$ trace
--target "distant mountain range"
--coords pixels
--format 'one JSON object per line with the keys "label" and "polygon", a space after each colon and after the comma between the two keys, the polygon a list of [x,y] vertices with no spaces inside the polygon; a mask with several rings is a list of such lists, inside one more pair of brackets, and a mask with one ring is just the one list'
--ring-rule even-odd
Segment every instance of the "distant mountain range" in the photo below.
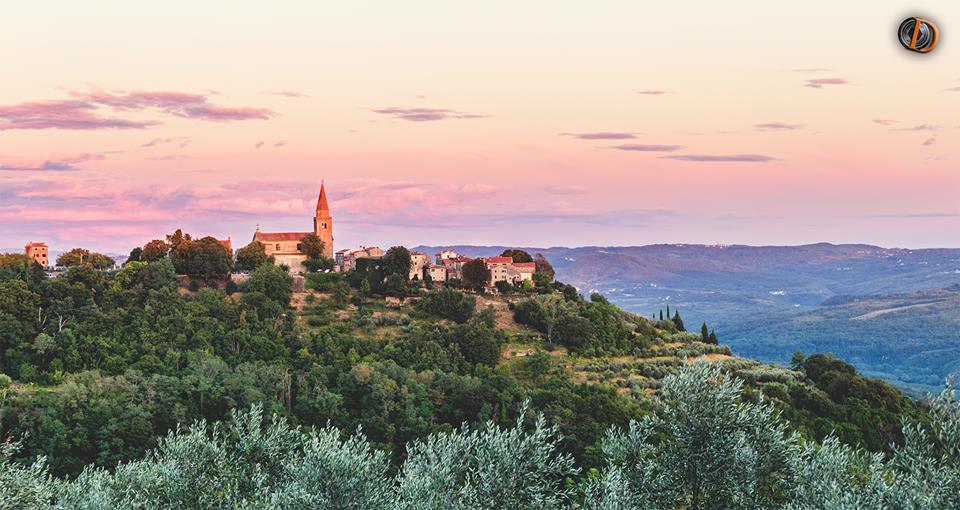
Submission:
{"label": "distant mountain range", "polygon": [[[754,246],[654,245],[631,247],[523,248],[533,253],[540,252],[552,262],[559,280],[575,285],[584,292],[599,291],[624,308],[649,316],[668,306],[679,309],[689,329],[697,329],[703,320],[716,329],[720,339],[745,356],[768,361],[786,362],[793,351],[832,352],[861,368],[865,373],[884,378],[914,392],[939,386],[947,375],[960,369],[960,290],[954,287],[960,284],[960,249],[893,249],[861,244],[837,245],[824,243],[798,246]],[[468,256],[488,256],[502,253],[503,246],[452,246]],[[443,247],[421,246],[414,249],[434,253]]]}

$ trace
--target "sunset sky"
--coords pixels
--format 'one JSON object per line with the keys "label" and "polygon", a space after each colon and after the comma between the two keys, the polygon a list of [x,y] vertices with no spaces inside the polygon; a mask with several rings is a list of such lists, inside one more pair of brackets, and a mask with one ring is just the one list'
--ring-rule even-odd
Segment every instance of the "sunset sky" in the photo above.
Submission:
{"label": "sunset sky", "polygon": [[[178,228],[246,243],[258,223],[264,231],[309,230],[320,181],[325,179],[335,220],[336,246],[415,244],[630,245],[665,243],[800,244],[814,242],[864,242],[893,247],[960,247],[960,3],[939,1],[673,2],[444,1],[372,2],[123,1],[55,2],[35,0],[5,5],[0,39],[5,71],[0,89],[0,248],[19,248],[29,240],[45,240],[55,251],[80,246],[121,253]],[[939,48],[928,56],[908,53],[894,39],[899,21],[913,13],[930,16],[943,32]]]}

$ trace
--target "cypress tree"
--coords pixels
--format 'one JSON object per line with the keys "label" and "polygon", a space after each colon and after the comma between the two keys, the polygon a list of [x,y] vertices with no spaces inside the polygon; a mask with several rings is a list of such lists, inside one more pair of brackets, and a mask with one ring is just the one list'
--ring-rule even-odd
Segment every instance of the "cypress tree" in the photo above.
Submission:
{"label": "cypress tree", "polygon": [[675,310],[674,316],[672,320],[676,326],[677,330],[682,332],[686,331],[683,321],[679,314],[678,310]]}
{"label": "cypress tree", "polygon": [[705,343],[710,343],[709,332],[708,328],[705,322],[706,321],[704,321],[701,328],[701,332],[702,342]]}
{"label": "cypress tree", "polygon": [[664,320],[664,316],[662,308],[661,310],[660,308],[659,315],[660,313],[659,318],[661,321]]}
{"label": "cypress tree", "polygon": [[718,344],[718,340],[714,330],[711,330],[709,338],[711,344]]}

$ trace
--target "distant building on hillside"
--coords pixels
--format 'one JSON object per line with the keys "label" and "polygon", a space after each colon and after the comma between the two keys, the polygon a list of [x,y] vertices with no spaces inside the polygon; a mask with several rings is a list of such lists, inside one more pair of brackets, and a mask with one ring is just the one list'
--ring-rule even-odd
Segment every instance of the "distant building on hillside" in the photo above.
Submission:
{"label": "distant building on hillside", "polygon": [[461,256],[453,249],[446,249],[436,253],[436,264],[444,264],[444,260],[453,260],[458,258]]}
{"label": "distant building on hillside", "polygon": [[344,272],[352,270],[356,267],[356,260],[364,258],[381,259],[385,253],[380,247],[362,247],[358,250],[342,250],[337,252],[335,262],[337,270]]}
{"label": "distant building on hillside", "polygon": [[491,275],[489,286],[495,286],[497,282],[503,281],[515,285],[520,285],[527,281],[533,282],[533,277],[537,265],[533,262],[521,263],[513,262],[512,257],[490,257],[485,259],[487,267],[490,271]]}
{"label": "distant building on hillside", "polygon": [[45,268],[49,268],[49,254],[47,245],[42,242],[34,242],[30,241],[25,247],[25,255],[29,257]]}
{"label": "distant building on hillside", "polygon": [[302,263],[308,259],[308,255],[302,251],[301,241],[306,235],[314,234],[318,236],[324,244],[323,257],[334,259],[333,242],[332,217],[327,200],[324,186],[322,183],[320,190],[316,208],[316,213],[313,221],[315,229],[311,232],[261,232],[258,225],[253,237],[253,241],[258,241],[264,245],[267,256],[274,256],[275,264],[288,266],[293,273],[306,270]]}
{"label": "distant building on hillside", "polygon": [[448,272],[446,267],[442,265],[436,264],[429,264],[427,271],[431,280],[435,282],[443,282],[447,280]]}
{"label": "distant building on hillside", "polygon": [[220,244],[225,247],[231,256],[233,256],[233,251],[232,242],[230,237],[227,238],[229,239],[223,240],[218,240]]}
{"label": "distant building on hillside", "polygon": [[448,253],[441,257],[442,252],[437,254],[437,263],[447,268],[447,280],[463,280],[463,265],[472,260],[470,257],[463,256],[452,250],[447,250]]}
{"label": "distant building on hillside", "polygon": [[428,267],[430,263],[430,257],[428,254],[420,252],[410,252],[411,262],[408,278],[410,280],[415,280],[419,281],[424,279],[424,269]]}

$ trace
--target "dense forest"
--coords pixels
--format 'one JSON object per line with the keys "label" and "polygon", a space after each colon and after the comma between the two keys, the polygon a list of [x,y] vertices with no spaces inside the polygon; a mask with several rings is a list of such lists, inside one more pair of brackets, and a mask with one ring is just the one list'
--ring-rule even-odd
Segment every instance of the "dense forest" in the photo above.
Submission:
{"label": "dense forest", "polygon": [[183,252],[149,243],[118,271],[81,256],[53,279],[23,255],[0,255],[0,437],[5,438],[0,475],[0,508],[501,508],[519,505],[525,508],[904,508],[895,502],[922,501],[913,508],[952,508],[946,494],[958,490],[958,408],[947,392],[939,399],[913,401],[883,382],[861,377],[852,367],[828,355],[795,355],[792,367],[778,367],[736,357],[707,332],[686,332],[678,310],[660,320],[624,312],[598,294],[587,297],[554,279],[547,262],[539,259],[536,285],[501,287],[496,296],[476,292],[478,279],[446,285],[406,281],[410,255],[397,246],[382,261],[360,265],[354,273],[308,273],[305,292],[293,292],[292,277],[249,246],[243,259],[253,270],[239,283],[224,278],[223,252],[211,242],[184,243]]}

